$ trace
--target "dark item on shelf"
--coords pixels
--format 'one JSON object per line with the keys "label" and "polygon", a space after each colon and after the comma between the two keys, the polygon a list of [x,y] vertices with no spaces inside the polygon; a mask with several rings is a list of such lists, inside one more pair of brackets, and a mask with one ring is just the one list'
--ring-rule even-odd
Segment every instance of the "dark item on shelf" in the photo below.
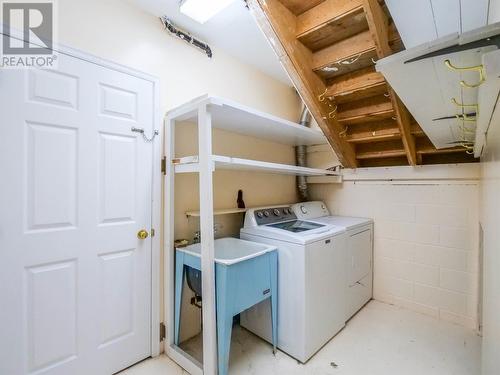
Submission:
{"label": "dark item on shelf", "polygon": [[238,190],[237,203],[237,207],[240,208],[246,208],[245,205],[245,203],[243,199],[243,192],[242,190]]}

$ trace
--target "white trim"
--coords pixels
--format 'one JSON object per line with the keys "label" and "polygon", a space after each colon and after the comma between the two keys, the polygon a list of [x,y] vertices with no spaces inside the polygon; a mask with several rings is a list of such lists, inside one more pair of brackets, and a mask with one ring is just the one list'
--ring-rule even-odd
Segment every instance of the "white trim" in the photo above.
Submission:
{"label": "white trim", "polygon": [[167,346],[166,354],[180,366],[191,375],[203,375],[202,364],[192,357],[187,353],[183,352],[180,350],[176,350],[175,346]]}
{"label": "white trim", "polygon": [[[175,227],[174,223],[175,217],[174,213],[175,209],[175,176],[172,163],[166,163],[164,182],[164,281],[164,320],[166,324],[165,352],[180,365],[189,372],[187,367],[171,353],[174,346],[174,324],[175,320],[174,313],[175,267],[174,248],[174,233]],[[166,117],[164,123],[165,130],[164,157],[168,160],[172,160],[175,154],[175,121]],[[176,352],[178,356],[182,357],[182,355]]]}
{"label": "white trim", "polygon": [[163,198],[162,189],[163,181],[161,167],[161,159],[164,135],[161,116],[160,115],[160,81],[156,78],[152,78],[154,99],[153,120],[154,128],[158,129],[159,133],[153,147],[152,176],[152,217],[151,224],[156,233],[152,239],[151,262],[151,329],[151,356],[155,357],[159,355],[161,350],[160,333],[161,311],[160,313],[161,291],[161,247],[162,243],[161,238],[163,233],[162,226],[162,206]]}
{"label": "white trim", "polygon": [[210,109],[207,105],[202,105],[198,111],[199,167],[200,165],[199,178],[200,212],[200,230],[202,234],[201,243],[201,260],[203,307],[202,319],[203,323],[203,373],[206,375],[217,375],[217,369],[216,309],[215,296],[215,264],[213,200],[212,140],[212,121]]}
{"label": "white trim", "polygon": [[[158,139],[162,140],[163,132],[159,113],[160,109],[159,87],[160,83],[158,78],[148,74],[77,49],[61,44],[55,44],[52,49],[53,51],[109,69],[113,70],[151,82],[153,85],[153,117],[153,125],[158,127],[159,133]],[[159,229],[157,235],[151,239],[151,316],[150,342],[151,356],[156,356],[160,354],[159,328],[160,324],[160,263],[161,241],[161,232]],[[161,203],[162,199],[161,188],[161,171],[159,167],[161,151],[162,147],[161,142],[157,140],[154,145],[152,165],[152,213],[151,222],[152,228],[161,228]],[[0,22],[0,35],[7,35],[17,39],[24,40],[23,35],[19,30],[11,29],[14,32],[10,34],[4,34],[3,29],[3,23]]]}
{"label": "white trim", "polygon": [[344,182],[351,181],[416,181],[459,180],[479,180],[481,175],[481,167],[479,163],[466,163],[462,164],[450,164],[426,165],[411,167],[407,166],[391,167],[364,168],[354,169],[343,169],[341,174]]}

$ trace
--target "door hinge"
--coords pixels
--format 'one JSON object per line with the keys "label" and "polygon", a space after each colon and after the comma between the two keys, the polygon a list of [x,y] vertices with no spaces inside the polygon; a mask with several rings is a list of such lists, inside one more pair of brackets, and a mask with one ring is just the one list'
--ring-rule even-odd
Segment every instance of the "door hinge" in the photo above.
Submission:
{"label": "door hinge", "polygon": [[163,157],[161,161],[161,171],[165,176],[166,174],[166,157]]}
{"label": "door hinge", "polygon": [[154,237],[155,235],[155,229],[153,228],[152,227],[150,231],[151,237]]}
{"label": "door hinge", "polygon": [[160,323],[160,342],[164,340],[166,337],[166,327],[164,323]]}

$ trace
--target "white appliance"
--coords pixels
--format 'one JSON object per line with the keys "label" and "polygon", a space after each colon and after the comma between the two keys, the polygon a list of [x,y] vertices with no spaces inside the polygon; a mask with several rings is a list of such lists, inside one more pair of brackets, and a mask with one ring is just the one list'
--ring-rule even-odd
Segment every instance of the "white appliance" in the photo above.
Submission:
{"label": "white appliance", "polygon": [[[345,317],[346,294],[345,286],[346,240],[345,229],[331,224],[315,223],[298,219],[289,206],[282,206],[247,210],[245,224],[240,233],[242,239],[274,245],[278,248],[278,348],[304,363],[339,331],[345,326]],[[241,314],[241,325],[250,331],[270,342],[271,340],[270,311],[269,302],[265,301]]]}
{"label": "white appliance", "polygon": [[299,203],[292,206],[292,210],[299,219],[326,225],[333,225],[344,228],[347,234],[347,273],[345,283],[347,300],[346,321],[350,318],[358,311],[372,298],[373,292],[373,220],[366,218],[349,217],[339,216],[331,216],[325,204],[319,201]]}

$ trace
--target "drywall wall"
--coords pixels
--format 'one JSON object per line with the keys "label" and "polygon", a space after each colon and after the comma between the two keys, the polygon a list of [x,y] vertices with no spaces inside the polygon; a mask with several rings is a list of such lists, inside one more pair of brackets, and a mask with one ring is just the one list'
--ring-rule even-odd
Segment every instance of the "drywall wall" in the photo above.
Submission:
{"label": "drywall wall", "polygon": [[[374,249],[374,299],[401,306],[475,329],[477,325],[478,285],[478,225],[479,165],[459,165],[455,166],[439,165],[435,166],[360,169],[355,171],[344,171],[348,175],[343,184],[319,184],[311,186],[311,198],[324,201],[332,212],[339,215],[369,217],[375,220]],[[321,152],[316,151],[311,153],[309,160],[324,166],[329,154],[321,156]]]}
{"label": "drywall wall", "polygon": [[[168,110],[205,93],[221,96],[290,120],[296,119],[300,112],[300,103],[294,89],[233,58],[214,46],[212,59],[178,39],[172,37],[166,33],[158,19],[123,0],[66,0],[58,2],[58,42],[66,45],[139,70],[160,78],[161,114]],[[235,206],[237,189],[244,187],[246,205],[294,202],[296,198],[295,178],[290,176],[270,176],[251,174],[234,174],[217,172],[215,179],[215,208]],[[179,193],[176,197],[176,213],[178,236],[191,238],[197,224],[189,222],[183,212],[198,208],[198,191],[195,177],[187,176],[179,179],[175,188]],[[255,140],[247,141],[240,137],[225,134],[222,143],[216,143],[219,152],[240,149],[249,158],[280,152],[282,162],[294,163],[294,154],[291,148],[284,148]],[[179,131],[185,149],[197,142],[188,125]],[[198,332],[199,324],[187,324],[183,337],[190,336]],[[199,313],[195,308],[186,312],[188,322],[196,321]]]}
{"label": "drywall wall", "polygon": [[499,354],[500,332],[500,235],[500,110],[497,105],[487,138],[487,146],[483,155],[482,160],[481,201],[480,219],[483,231],[483,257],[484,261],[483,272],[483,338],[482,353],[483,375],[495,375],[500,373],[500,359]]}

